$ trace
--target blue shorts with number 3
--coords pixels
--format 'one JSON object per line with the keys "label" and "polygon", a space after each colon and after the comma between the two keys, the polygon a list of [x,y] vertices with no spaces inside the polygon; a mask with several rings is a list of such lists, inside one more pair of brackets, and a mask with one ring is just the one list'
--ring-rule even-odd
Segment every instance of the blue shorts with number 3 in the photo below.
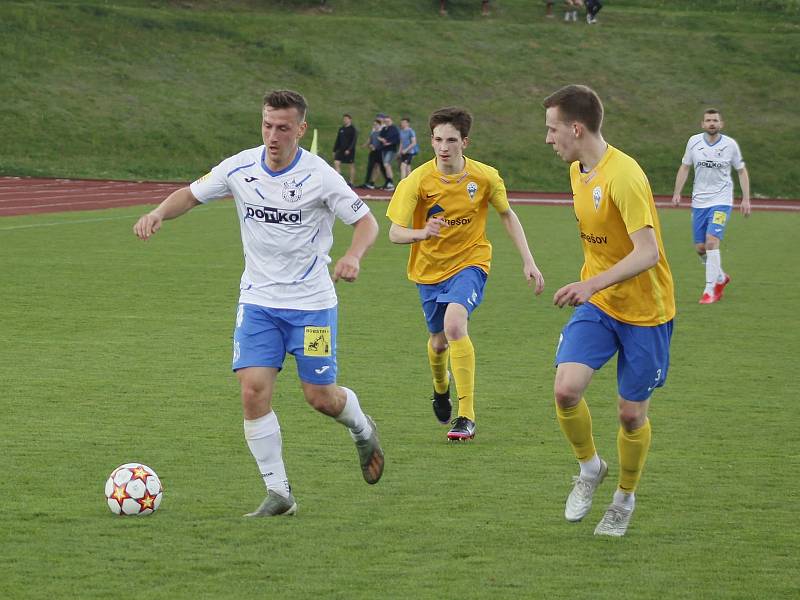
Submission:
{"label": "blue shorts with number 3", "polygon": [[664,385],[668,373],[670,343],[673,326],[672,320],[658,326],[638,326],[624,323],[611,317],[591,303],[585,303],[576,308],[570,320],[563,329],[556,352],[555,364],[573,362],[586,365],[595,370],[600,369],[614,354],[618,353],[617,377],[619,396],[630,401],[643,401],[649,399],[654,389]]}

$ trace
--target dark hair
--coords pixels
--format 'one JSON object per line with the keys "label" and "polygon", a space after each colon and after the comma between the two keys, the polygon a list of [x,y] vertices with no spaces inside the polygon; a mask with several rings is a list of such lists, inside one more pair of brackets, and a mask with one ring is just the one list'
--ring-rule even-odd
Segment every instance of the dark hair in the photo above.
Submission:
{"label": "dark hair", "polygon": [[308,106],[306,100],[300,93],[290,90],[274,90],[264,95],[263,105],[275,109],[284,109],[293,108],[297,109],[301,123],[305,118]]}
{"label": "dark hair", "polygon": [[602,103],[595,91],[585,85],[566,85],[544,99],[543,104],[544,108],[558,107],[562,121],[577,121],[583,123],[589,131],[596,133],[600,131],[604,112]]}
{"label": "dark hair", "polygon": [[458,107],[447,107],[436,110],[430,117],[429,126],[432,134],[435,127],[442,124],[452,124],[460,133],[462,138],[468,137],[472,123],[472,116],[466,109]]}
{"label": "dark hair", "polygon": [[720,111],[715,108],[711,107],[704,110],[703,115],[710,114],[719,114],[721,119],[721,115]]}
{"label": "dark hair", "polygon": [[346,117],[352,119],[352,117],[349,113],[345,113],[344,112],[343,117]]}

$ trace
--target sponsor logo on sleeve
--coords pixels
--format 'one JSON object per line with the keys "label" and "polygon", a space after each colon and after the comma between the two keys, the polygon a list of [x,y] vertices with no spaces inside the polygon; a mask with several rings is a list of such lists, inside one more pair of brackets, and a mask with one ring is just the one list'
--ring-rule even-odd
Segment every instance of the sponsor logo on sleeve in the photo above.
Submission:
{"label": "sponsor logo on sleeve", "polygon": [[364,207],[364,202],[360,199],[357,200],[351,204],[351,207],[354,213],[356,213],[360,210],[363,205]]}

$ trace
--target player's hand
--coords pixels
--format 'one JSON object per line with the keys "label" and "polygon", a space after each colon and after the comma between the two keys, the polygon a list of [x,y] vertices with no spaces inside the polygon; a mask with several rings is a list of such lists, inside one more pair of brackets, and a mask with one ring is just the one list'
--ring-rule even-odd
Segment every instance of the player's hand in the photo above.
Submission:
{"label": "player's hand", "polygon": [[751,212],[751,204],[749,199],[742,199],[740,206],[740,212],[745,218],[750,216]]}
{"label": "player's hand", "polygon": [[359,259],[351,255],[346,254],[337,261],[334,270],[333,277],[333,281],[337,282],[340,278],[347,282],[352,282],[356,280],[360,271],[360,263]]}
{"label": "player's hand", "polygon": [[561,308],[566,305],[575,306],[585,303],[595,292],[586,281],[571,283],[561,288],[554,293],[553,304]]}
{"label": "player's hand", "polygon": [[442,219],[438,217],[433,217],[428,220],[425,226],[422,230],[423,234],[423,240],[426,240],[432,237],[438,237],[442,227],[448,227],[449,225]]}
{"label": "player's hand", "polygon": [[536,296],[540,295],[544,289],[545,283],[543,276],[535,264],[524,266],[523,271],[524,275],[528,282],[528,286],[533,286]]}
{"label": "player's hand", "polygon": [[681,194],[674,194],[672,198],[672,202],[675,207],[679,206],[681,202]]}
{"label": "player's hand", "polygon": [[134,234],[141,240],[146,240],[160,229],[163,221],[163,220],[159,214],[151,212],[139,218],[133,229]]}

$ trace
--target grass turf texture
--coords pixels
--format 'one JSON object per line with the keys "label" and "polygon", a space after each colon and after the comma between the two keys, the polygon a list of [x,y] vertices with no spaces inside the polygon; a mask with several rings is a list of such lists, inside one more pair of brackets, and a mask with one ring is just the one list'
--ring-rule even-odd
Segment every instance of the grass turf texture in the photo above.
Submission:
{"label": "grass turf texture", "polygon": [[[617,472],[614,363],[599,372],[588,393],[598,447],[613,469],[588,518],[578,525],[563,521],[563,503],[577,467],[555,421],[552,397],[552,359],[558,335],[570,312],[550,305],[554,290],[577,277],[581,258],[572,211],[557,207],[517,208],[547,280],[546,294],[536,300],[523,282],[518,257],[495,216],[489,221],[496,254],[485,300],[470,326],[478,357],[477,400],[478,434],[474,443],[450,444],[432,415],[423,321],[413,285],[405,279],[406,248],[389,244],[385,227],[356,284],[340,284],[340,382],[353,387],[379,425],[388,460],[384,479],[374,488],[362,482],[353,445],[343,428],[304,404],[291,360],[280,377],[274,403],[284,432],[284,457],[300,508],[295,519],[247,520],[240,516],[260,503],[264,489],[242,436],[237,383],[228,369],[241,255],[234,208],[226,202],[198,209],[170,223],[148,243],[136,241],[130,229],[142,208],[0,219],[0,261],[3,265],[0,372],[4,411],[0,525],[0,598],[103,598],[140,591],[152,598],[442,598],[619,598],[621,585],[626,598],[788,598],[797,596],[796,536],[798,447],[796,387],[790,378],[798,352],[796,308],[799,284],[777,257],[791,256],[797,215],[758,213],[747,221],[735,214],[724,243],[723,264],[734,278],[721,304],[698,306],[704,273],[692,251],[688,211],[661,211],[665,242],[677,286],[678,313],[668,385],[655,394],[651,410],[654,438],[631,528],[625,540],[594,539],[592,531],[612,493]],[[114,517],[104,504],[103,485],[113,467],[137,459],[157,470],[167,489],[161,509],[149,518]],[[345,249],[350,231],[340,225],[334,258]],[[380,216],[387,205],[374,202],[373,209]]]}
{"label": "grass turf texture", "polygon": [[[478,0],[451,0],[448,17],[440,18],[433,0],[332,0],[333,13],[318,13],[317,2],[204,1],[166,2],[75,0],[59,2],[0,2],[1,130],[0,174],[139,179],[193,180],[226,156],[260,143],[258,124],[262,93],[274,87],[293,87],[305,93],[310,101],[309,125],[319,130],[321,151],[328,159],[343,112],[352,112],[364,142],[376,111],[410,116],[423,145],[420,160],[430,157],[425,124],[432,109],[456,102],[467,106],[476,116],[471,157],[499,165],[510,189],[568,191],[559,160],[544,143],[543,97],[562,85],[579,81],[594,86],[606,103],[606,137],[641,161],[657,193],[670,194],[687,138],[698,131],[702,110],[711,105],[723,111],[727,132],[738,140],[751,173],[754,196],[796,197],[800,171],[793,152],[800,130],[795,108],[796,89],[800,89],[800,4],[797,0],[609,1],[596,26],[544,18],[544,3],[525,0],[495,0],[490,18],[481,18]],[[366,151],[358,149],[357,182],[365,175]]]}

